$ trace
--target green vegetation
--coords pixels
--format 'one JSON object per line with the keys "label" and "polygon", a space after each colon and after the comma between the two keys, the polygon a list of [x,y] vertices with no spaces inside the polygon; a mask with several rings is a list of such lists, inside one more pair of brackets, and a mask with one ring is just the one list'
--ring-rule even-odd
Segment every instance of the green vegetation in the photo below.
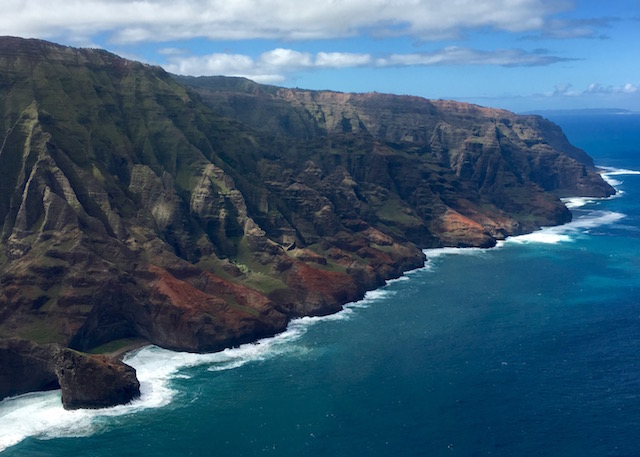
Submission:
{"label": "green vegetation", "polygon": [[279,289],[287,289],[287,285],[282,281],[262,273],[255,273],[247,275],[247,279],[243,279],[242,283],[247,286],[251,288],[259,291],[265,294],[269,294]]}
{"label": "green vegetation", "polygon": [[32,321],[23,324],[13,333],[9,335],[6,335],[5,330],[1,332],[7,336],[12,336],[33,341],[37,343],[60,343],[64,344],[66,342],[66,338],[62,331],[48,317],[34,317]]}
{"label": "green vegetation", "polygon": [[376,214],[383,222],[391,222],[408,227],[421,225],[421,222],[416,217],[408,213],[407,209],[396,201],[387,201],[377,210]]}
{"label": "green vegetation", "polygon": [[88,353],[93,354],[120,354],[124,350],[130,350],[149,343],[145,340],[137,337],[132,337],[130,338],[125,338],[114,340],[105,344],[95,347],[88,351]]}
{"label": "green vegetation", "polygon": [[[129,343],[118,339],[138,328],[169,346],[183,345],[190,350],[218,348],[246,338],[236,329],[209,328],[220,316],[197,301],[169,293],[166,288],[184,286],[198,297],[206,293],[211,274],[271,297],[286,297],[269,312],[259,313],[239,295],[222,294],[230,307],[256,319],[264,332],[281,330],[290,315],[336,309],[336,296],[351,296],[381,281],[372,267],[391,275],[421,265],[423,245],[485,243],[490,234],[566,221],[570,214],[551,192],[571,189],[603,196],[611,192],[582,155],[570,146],[560,131],[547,121],[460,104],[381,94],[352,94],[284,89],[235,78],[175,78],[160,69],[129,61],[103,51],[73,49],[37,41],[0,37],[0,171],[0,330],[35,340],[68,342],[76,338],[88,348],[106,339],[98,332],[113,328],[114,346],[94,348],[104,352]],[[314,300],[307,300],[299,282],[314,284]],[[467,217],[447,221],[442,215],[459,213]]]}

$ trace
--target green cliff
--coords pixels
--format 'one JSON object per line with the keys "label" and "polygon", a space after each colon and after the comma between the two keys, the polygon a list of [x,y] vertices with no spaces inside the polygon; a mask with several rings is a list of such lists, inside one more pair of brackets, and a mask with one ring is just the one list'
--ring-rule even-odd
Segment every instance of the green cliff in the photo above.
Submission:
{"label": "green cliff", "polygon": [[347,94],[284,89],[235,78],[184,78],[98,50],[75,49],[41,41],[0,37],[0,317],[0,338],[18,337],[41,344],[52,342],[86,352],[117,340],[140,338],[167,348],[192,351],[213,351],[282,331],[291,317],[330,313],[404,271],[423,265],[422,248],[445,245],[490,247],[498,239],[571,220],[558,196],[608,196],[614,192],[598,175],[586,153],[570,145],[558,127],[542,118],[458,103],[379,94]]}

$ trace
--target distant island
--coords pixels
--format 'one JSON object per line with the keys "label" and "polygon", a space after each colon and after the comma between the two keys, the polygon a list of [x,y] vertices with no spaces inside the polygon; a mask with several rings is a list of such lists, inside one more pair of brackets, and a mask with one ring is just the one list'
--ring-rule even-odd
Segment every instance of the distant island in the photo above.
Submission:
{"label": "distant island", "polygon": [[129,401],[140,393],[134,371],[122,363],[103,354],[146,342],[179,351],[210,352],[282,332],[293,317],[333,313],[387,281],[424,264],[423,248],[446,246],[493,246],[499,239],[570,221],[572,215],[559,198],[567,196],[605,197],[614,194],[585,152],[571,145],[559,127],[540,116],[526,116],[464,103],[376,93],[360,94],[300,90],[261,85],[243,78],[180,76],[100,50],[71,48],[43,41],[0,37],[0,170],[0,398],[31,391],[61,387],[66,408],[100,407]]}

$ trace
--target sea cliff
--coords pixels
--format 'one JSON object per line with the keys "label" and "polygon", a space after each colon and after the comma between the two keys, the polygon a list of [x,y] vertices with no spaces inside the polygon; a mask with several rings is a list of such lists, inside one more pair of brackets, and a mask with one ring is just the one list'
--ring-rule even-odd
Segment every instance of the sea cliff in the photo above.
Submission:
{"label": "sea cliff", "polygon": [[[454,102],[375,93],[359,94],[297,90],[260,85],[241,78],[186,78],[99,50],[69,48],[42,41],[0,37],[0,170],[0,328],[2,373],[15,368],[17,358],[53,344],[61,351],[74,351],[60,366],[74,371],[86,357],[77,355],[114,341],[136,338],[170,349],[199,352],[215,351],[282,331],[293,316],[331,314],[376,286],[424,264],[423,248],[449,245],[487,247],[506,237],[569,221],[571,216],[559,196],[609,196],[615,191],[601,179],[587,153],[571,145],[558,126],[540,117]],[[64,385],[46,370],[42,381],[10,378],[0,397],[27,390]],[[2,354],[19,337],[25,350]],[[130,372],[121,367],[110,371],[130,378]]]}

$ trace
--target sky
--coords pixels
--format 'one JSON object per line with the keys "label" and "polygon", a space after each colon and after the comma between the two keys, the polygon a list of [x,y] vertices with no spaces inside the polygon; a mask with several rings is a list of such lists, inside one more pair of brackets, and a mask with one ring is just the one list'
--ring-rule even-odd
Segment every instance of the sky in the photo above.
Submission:
{"label": "sky", "polygon": [[102,48],[122,56],[158,66],[176,74],[244,76],[258,82],[287,87],[348,92],[378,92],[415,95],[433,99],[452,99],[521,112],[552,109],[617,108],[640,111],[640,0],[205,0],[3,0],[0,18],[0,35],[43,39],[70,46]]}

